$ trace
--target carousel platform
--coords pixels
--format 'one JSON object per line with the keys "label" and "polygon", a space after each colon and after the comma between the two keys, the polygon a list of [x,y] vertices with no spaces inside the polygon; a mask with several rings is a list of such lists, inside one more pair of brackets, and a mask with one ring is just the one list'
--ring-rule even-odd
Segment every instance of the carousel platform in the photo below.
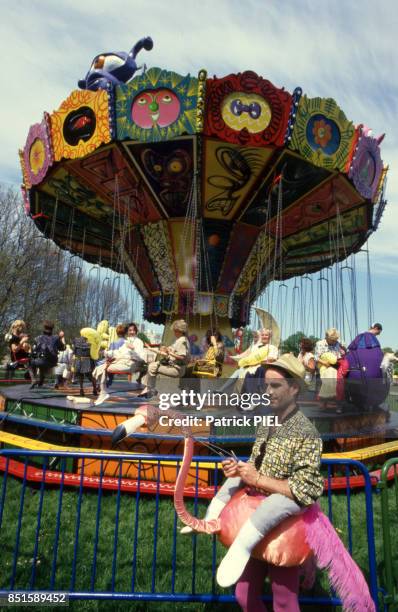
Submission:
{"label": "carousel platform", "polygon": [[[118,487],[119,461],[114,458],[115,451],[111,445],[112,430],[120,423],[134,414],[137,407],[149,401],[137,398],[141,386],[122,380],[115,380],[109,391],[110,398],[98,407],[94,403],[96,398],[89,394],[91,386],[84,389],[89,403],[77,403],[68,397],[77,397],[79,393],[77,385],[63,389],[55,389],[50,385],[31,390],[24,384],[0,388],[0,443],[2,448],[25,449],[38,452],[65,453],[95,453],[92,458],[67,460],[68,479],[73,486],[80,482],[81,477],[91,488],[100,482],[101,474],[109,479],[108,485],[110,489]],[[332,403],[324,410],[308,392],[300,405],[301,410],[316,426],[324,441],[324,456],[356,459],[367,462],[372,466],[372,476],[375,482],[378,476],[378,467],[383,458],[398,451],[398,413],[383,406],[364,413],[351,405],[339,406]],[[205,406],[201,411],[181,409],[181,417],[191,417],[190,426],[196,442],[195,455],[204,458],[188,477],[186,494],[190,496],[190,488],[199,476],[199,495],[211,496],[218,467],[208,459],[213,454],[207,444],[213,444],[242,456],[248,455],[255,435],[254,415],[261,416],[260,412],[240,412],[234,407],[225,406],[218,408]],[[167,495],[172,491],[178,469],[178,461],[174,460],[159,462],[154,455],[182,456],[183,440],[180,426],[157,424],[149,430],[144,428],[121,443],[116,450],[132,458],[123,467],[123,490],[133,492],[138,474],[145,485],[148,493],[153,492],[154,483],[160,479],[162,492]],[[42,468],[34,461],[29,466],[28,477],[35,481],[41,477],[56,483],[59,475],[60,460],[53,459],[51,473],[43,473]],[[22,456],[12,461],[16,478],[20,476],[24,463]],[[331,487],[344,488],[345,480],[335,475]],[[363,486],[362,476],[358,478],[351,486]],[[142,459],[133,460],[138,453]],[[0,471],[4,462],[3,457],[0,462]],[[158,403],[155,397],[150,403]]]}
{"label": "carousel platform", "polygon": [[[78,386],[70,386],[65,389],[56,389],[49,385],[36,389],[30,389],[24,384],[0,388],[0,426],[2,430],[33,439],[40,435],[40,440],[75,447],[105,449],[111,447],[110,438],[113,430],[119,423],[133,415],[137,407],[144,403],[157,404],[159,399],[143,400],[137,396],[141,388],[136,382],[115,381],[109,389],[109,400],[99,405],[95,405],[95,397],[90,393],[91,387],[85,389],[86,403],[77,402],[79,391]],[[398,439],[398,411],[390,411],[386,405],[364,411],[351,404],[338,405],[332,402],[324,409],[315,399],[313,394],[307,392],[300,404],[301,411],[315,424],[323,439],[326,452],[345,452],[391,440]],[[184,407],[174,408],[189,419],[188,423],[194,435],[203,441],[209,440],[223,446],[234,445],[242,455],[249,450],[254,438],[256,426],[265,423],[254,416],[265,415],[268,411],[259,409],[253,412],[243,412],[232,406],[205,406],[200,411]],[[182,449],[181,427],[171,424],[158,424],[149,431],[144,431],[122,443],[120,450],[130,450],[139,439],[139,446],[144,452],[155,453],[162,451],[179,453]],[[208,453],[208,449],[197,449],[202,454]]]}

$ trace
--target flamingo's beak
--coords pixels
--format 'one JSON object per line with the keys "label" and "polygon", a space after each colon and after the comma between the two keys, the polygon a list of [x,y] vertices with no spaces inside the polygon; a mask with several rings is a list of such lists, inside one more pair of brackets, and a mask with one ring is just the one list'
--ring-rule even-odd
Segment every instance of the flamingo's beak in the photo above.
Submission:
{"label": "flamingo's beak", "polygon": [[119,443],[125,438],[136,431],[140,427],[147,422],[145,418],[142,414],[138,414],[118,425],[114,430],[112,434],[112,447],[116,446]]}

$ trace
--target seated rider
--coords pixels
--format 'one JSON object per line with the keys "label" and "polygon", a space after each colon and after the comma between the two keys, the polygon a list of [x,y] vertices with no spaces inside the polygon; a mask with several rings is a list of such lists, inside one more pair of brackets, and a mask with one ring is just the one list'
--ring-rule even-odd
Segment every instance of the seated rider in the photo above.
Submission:
{"label": "seated rider", "polygon": [[147,382],[146,386],[138,397],[150,397],[156,393],[156,378],[159,373],[174,378],[181,378],[185,373],[187,365],[190,359],[190,349],[187,334],[188,328],[187,323],[183,320],[175,320],[172,325],[171,328],[176,338],[175,342],[169,347],[162,346],[155,351],[161,355],[161,360],[149,364],[148,369]]}
{"label": "seated rider", "polygon": [[318,383],[318,399],[322,400],[323,407],[326,408],[328,404],[327,400],[336,398],[337,380],[339,363],[345,353],[344,349],[339,341],[340,335],[339,331],[335,328],[329,328],[325,333],[325,338],[318,341],[315,345],[315,361],[318,369],[320,381],[320,386]]}
{"label": "seated rider", "polygon": [[8,376],[12,374],[15,370],[22,367],[27,367],[27,363],[26,360],[30,357],[31,347],[28,341],[29,339],[26,330],[26,323],[22,320],[15,320],[12,324],[8,333],[6,334],[5,339],[8,344],[10,352],[10,361],[7,365]]}
{"label": "seated rider", "polygon": [[132,373],[138,373],[137,383],[141,383],[142,378],[147,371],[147,352],[145,348],[142,340],[138,336],[138,327],[136,323],[132,322],[128,324],[127,333],[127,338],[129,342],[132,346],[134,350],[138,357],[134,362],[132,370]]}
{"label": "seated rider", "polygon": [[303,365],[306,371],[305,377],[305,381],[308,385],[312,383],[316,367],[315,363],[314,352],[313,354],[314,347],[314,343],[311,339],[303,337],[300,342],[300,351],[298,355],[298,359]]}
{"label": "seated rider", "polygon": [[95,403],[97,405],[101,404],[109,398],[109,394],[106,391],[106,377],[110,374],[122,372],[128,374],[136,371],[137,364],[143,360],[143,355],[137,352],[137,345],[132,338],[127,337],[124,343],[119,349],[113,350],[108,350],[104,351],[106,362],[97,365],[93,372],[93,377],[100,383],[100,394]]}
{"label": "seated rider", "polygon": [[189,378],[192,375],[199,371],[202,372],[207,372],[215,374],[217,377],[221,376],[225,353],[225,349],[220,332],[216,329],[212,330],[207,330],[205,338],[206,340],[207,350],[203,358],[197,359],[188,365],[186,370],[185,377]]}
{"label": "seated rider", "polygon": [[[127,328],[126,324],[118,324],[115,329],[117,340],[109,344],[108,350],[113,351],[122,347],[126,340]],[[106,385],[108,387],[112,386],[114,376],[110,372],[108,374]],[[106,363],[106,360],[103,360],[102,363]],[[96,365],[99,365],[98,361]]]}
{"label": "seated rider", "polygon": [[264,328],[260,330],[260,338],[258,342],[250,347],[240,358],[238,362],[238,368],[231,376],[218,392],[224,392],[229,389],[233,390],[237,393],[241,393],[247,375],[252,376],[256,376],[256,371],[262,364],[271,363],[278,358],[278,348],[270,343],[272,332],[270,329]]}
{"label": "seated rider", "polygon": [[[316,429],[298,408],[297,399],[300,390],[304,388],[305,368],[292,354],[285,354],[273,363],[265,366],[265,386],[270,399],[270,408],[278,418],[279,426],[270,427],[260,426],[257,431],[250,458],[247,463],[230,459],[223,462],[223,470],[227,479],[209,505],[206,515],[207,521],[217,518],[234,493],[243,486],[267,496],[243,525],[220,565],[217,574],[217,581],[221,586],[226,587],[236,583],[243,573],[246,581],[257,580],[255,569],[257,561],[251,557],[251,552],[267,533],[288,517],[299,513],[305,508],[316,502],[323,492],[323,478],[320,472],[322,441]],[[298,570],[297,572],[297,584],[292,595],[292,610],[298,610],[297,598],[298,592]],[[261,595],[261,585],[251,585]],[[188,533],[193,530],[184,526],[181,533]]]}

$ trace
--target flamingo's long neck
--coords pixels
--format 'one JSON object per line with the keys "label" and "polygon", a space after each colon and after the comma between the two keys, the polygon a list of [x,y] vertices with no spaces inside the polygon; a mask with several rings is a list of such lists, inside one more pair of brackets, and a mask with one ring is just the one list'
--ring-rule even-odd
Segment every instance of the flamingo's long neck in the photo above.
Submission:
{"label": "flamingo's long neck", "polygon": [[176,482],[174,496],[174,504],[177,514],[183,523],[198,532],[211,534],[220,531],[220,521],[219,519],[208,521],[194,517],[186,509],[184,501],[184,486],[189,469],[193,454],[194,444],[192,437],[189,436],[185,438],[183,459]]}

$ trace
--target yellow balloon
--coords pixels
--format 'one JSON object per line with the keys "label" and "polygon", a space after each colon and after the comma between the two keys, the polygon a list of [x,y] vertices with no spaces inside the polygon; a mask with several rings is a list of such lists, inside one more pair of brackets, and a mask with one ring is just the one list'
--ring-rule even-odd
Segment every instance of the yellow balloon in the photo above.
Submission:
{"label": "yellow balloon", "polygon": [[107,333],[108,333],[109,326],[109,322],[106,320],[102,320],[97,326],[97,330],[100,334]]}
{"label": "yellow balloon", "polygon": [[97,326],[97,330],[100,335],[101,339],[100,348],[104,349],[108,349],[109,347],[109,337],[110,339],[109,330],[109,322],[106,320],[102,320]]}
{"label": "yellow balloon", "polygon": [[80,335],[85,338],[89,342],[90,346],[90,354],[92,359],[97,360],[99,357],[99,352],[101,341],[101,337],[97,330],[89,327],[80,329]]}
{"label": "yellow balloon", "polygon": [[109,326],[109,344],[116,341],[117,340],[116,327],[111,326],[110,328]]}

